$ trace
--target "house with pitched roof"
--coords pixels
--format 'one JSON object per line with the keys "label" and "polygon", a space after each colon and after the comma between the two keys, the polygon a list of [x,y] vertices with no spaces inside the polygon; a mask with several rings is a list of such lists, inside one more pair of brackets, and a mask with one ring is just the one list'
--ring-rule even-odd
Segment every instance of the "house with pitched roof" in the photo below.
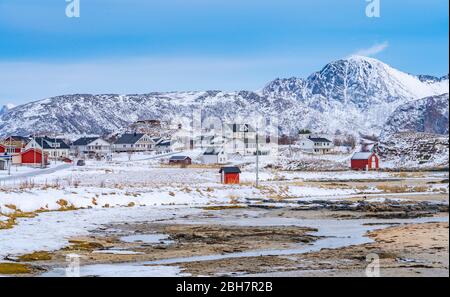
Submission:
{"label": "house with pitched roof", "polygon": [[138,152],[149,151],[153,150],[156,144],[152,138],[146,134],[140,133],[126,133],[121,136],[113,145],[112,149],[116,152]]}
{"label": "house with pitched roof", "polygon": [[31,138],[30,142],[26,145],[24,150],[26,151],[30,149],[35,149],[43,151],[43,153],[48,155],[51,158],[57,158],[57,159],[69,157],[70,150],[70,146],[62,139],[58,138],[52,138],[45,136],[43,137],[37,137]]}
{"label": "house with pitched roof", "polygon": [[332,153],[334,149],[334,145],[332,141],[326,138],[322,137],[318,137],[310,135],[306,135],[299,140],[299,145],[301,150],[307,153],[318,154],[327,154]]}
{"label": "house with pitched roof", "polygon": [[225,164],[228,162],[228,158],[223,148],[209,148],[205,150],[201,156],[202,162],[205,164]]}
{"label": "house with pitched roof", "polygon": [[74,141],[71,145],[71,150],[74,155],[108,155],[111,151],[111,144],[102,138],[100,137],[82,137]]}

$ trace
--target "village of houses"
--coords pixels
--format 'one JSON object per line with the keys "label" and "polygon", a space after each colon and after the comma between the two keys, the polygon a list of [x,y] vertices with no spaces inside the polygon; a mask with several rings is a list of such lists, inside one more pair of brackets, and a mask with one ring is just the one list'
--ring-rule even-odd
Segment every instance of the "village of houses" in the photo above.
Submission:
{"label": "village of houses", "polygon": [[[178,133],[177,129],[163,124],[159,120],[138,121],[133,126],[135,131],[109,137],[95,136],[81,136],[74,140],[44,135],[17,136],[13,135],[6,137],[0,141],[0,170],[8,170],[10,175],[12,167],[16,168],[22,166],[45,168],[52,163],[62,162],[73,163],[82,167],[86,160],[113,161],[114,156],[126,154],[130,162],[134,154],[144,154],[158,156],[172,156],[166,161],[171,165],[190,165],[194,163],[208,165],[221,165],[225,166],[245,157],[258,155],[276,158],[279,153],[278,149],[283,145],[281,139],[265,135],[257,134],[255,128],[248,124],[225,124],[222,135],[215,135],[208,132],[189,140],[183,133]],[[335,155],[342,151],[342,146],[338,152],[332,139],[307,132],[300,131],[299,135],[289,140],[289,148],[295,147],[299,151],[308,155]],[[348,165],[352,170],[379,170],[379,158],[373,148],[373,144],[366,144],[355,151],[355,145],[344,146],[346,153],[352,152],[352,156]]]}
{"label": "village of houses", "polygon": [[[74,253],[82,258],[82,276],[297,275],[291,271],[310,271],[311,275],[326,276],[326,271],[333,270],[337,275],[363,275],[365,269],[365,253],[376,251],[397,256],[383,260],[389,275],[431,274],[432,275],[448,274],[448,254],[445,258],[445,241],[404,249],[405,246],[413,246],[416,232],[431,232],[435,239],[443,236],[441,222],[448,220],[448,171],[401,172],[383,167],[383,160],[378,156],[375,142],[358,141],[302,130],[294,137],[259,135],[251,124],[241,123],[224,124],[223,133],[217,136],[207,131],[191,139],[179,126],[171,126],[157,120],[140,121],[130,126],[129,130],[109,136],[51,137],[51,133],[25,136],[11,135],[0,141],[0,274],[65,276],[66,257]],[[368,233],[380,228],[408,222],[409,223],[429,221],[436,224],[431,230],[429,225],[409,230],[393,229],[383,236],[395,243],[387,246]],[[427,269],[413,267],[416,262],[407,262],[401,259],[419,258],[432,268]],[[26,272],[2,270],[2,259]],[[301,255],[308,250],[317,260],[305,263]],[[433,244],[443,245],[444,248],[435,253],[427,253]],[[314,162],[322,165],[305,169],[299,165]],[[321,251],[322,247],[338,249],[334,253]],[[398,232],[407,232],[411,237],[398,237]],[[339,164],[339,167],[323,167],[323,164]],[[146,236],[159,238],[146,241]]]}

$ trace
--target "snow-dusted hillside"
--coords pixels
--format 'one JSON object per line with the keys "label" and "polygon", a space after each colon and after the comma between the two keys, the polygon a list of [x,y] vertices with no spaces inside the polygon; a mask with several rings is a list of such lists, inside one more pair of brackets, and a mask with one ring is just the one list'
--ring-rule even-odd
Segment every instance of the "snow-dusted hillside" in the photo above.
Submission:
{"label": "snow-dusted hillside", "polygon": [[449,94],[444,94],[439,96],[433,96],[409,102],[398,107],[392,115],[391,115],[386,123],[382,135],[400,132],[422,132],[434,134],[448,135],[449,131]]}
{"label": "snow-dusted hillside", "polygon": [[400,132],[387,135],[382,139],[378,147],[379,154],[382,160],[382,167],[387,168],[405,169],[409,170],[414,169],[435,169],[439,168],[444,169],[448,168],[449,164],[449,136],[417,132]]}
{"label": "snow-dusted hillside", "polygon": [[98,95],[82,94],[59,96],[19,106],[9,110],[0,116],[0,135],[13,134],[29,134],[35,132],[77,134],[100,134],[112,132],[122,128],[139,119],[155,119],[170,120],[178,116],[191,116],[193,110],[202,108],[203,116],[212,115],[231,121],[238,116],[249,117],[256,111],[269,115],[279,117],[280,126],[285,130],[295,131],[300,128],[308,128],[320,131],[334,133],[337,129],[354,133],[360,132],[379,133],[388,117],[398,106],[420,98],[448,93],[448,77],[436,78],[429,76],[413,76],[397,70],[377,60],[364,57],[352,57],[327,64],[321,71],[313,74],[306,79],[293,78],[289,79],[278,79],[270,83],[261,92],[250,92],[246,91],[226,93],[218,91],[191,92],[153,93],[138,95]]}

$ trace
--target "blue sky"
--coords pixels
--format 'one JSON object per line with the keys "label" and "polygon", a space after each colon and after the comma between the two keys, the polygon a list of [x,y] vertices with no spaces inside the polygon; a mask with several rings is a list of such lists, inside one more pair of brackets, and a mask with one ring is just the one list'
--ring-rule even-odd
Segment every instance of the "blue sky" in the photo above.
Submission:
{"label": "blue sky", "polygon": [[55,95],[75,93],[141,93],[156,91],[220,89],[224,90],[259,89],[275,77],[304,77],[321,68],[328,62],[356,53],[366,53],[406,72],[441,76],[448,73],[449,34],[448,0],[381,0],[381,18],[368,18],[365,14],[366,0],[133,0],[80,0],[80,18],[69,18],[65,16],[66,0],[0,0],[0,104],[18,104]]}

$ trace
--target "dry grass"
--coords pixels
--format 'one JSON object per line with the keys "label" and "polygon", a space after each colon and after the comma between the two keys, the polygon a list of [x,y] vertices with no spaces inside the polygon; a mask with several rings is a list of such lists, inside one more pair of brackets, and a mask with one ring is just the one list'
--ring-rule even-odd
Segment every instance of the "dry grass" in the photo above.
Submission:
{"label": "dry grass", "polygon": [[300,180],[295,180],[297,181],[292,181],[288,183],[288,185],[293,186],[297,186],[301,187],[306,186],[305,182],[304,182]]}
{"label": "dry grass", "polygon": [[330,183],[324,183],[320,185],[321,188],[328,189],[351,189],[352,187],[347,184],[343,183],[332,182]]}
{"label": "dry grass", "polygon": [[31,273],[31,269],[29,265],[17,263],[0,263],[0,274],[8,275],[23,274],[27,274]]}
{"label": "dry grass", "polygon": [[423,178],[425,177],[424,173],[420,172],[396,172],[392,174],[392,176],[402,178]]}
{"label": "dry grass", "polygon": [[26,262],[37,261],[44,261],[51,260],[52,258],[51,254],[45,251],[37,251],[30,254],[26,254],[19,256],[18,260]]}
{"label": "dry grass", "polygon": [[377,186],[378,189],[386,193],[405,193],[420,192],[424,192],[428,191],[429,188],[426,186],[417,186],[397,185],[393,185],[381,184]]}
{"label": "dry grass", "polygon": [[103,249],[104,247],[103,245],[97,242],[92,242],[80,240],[69,240],[70,245],[64,248],[63,249],[63,250],[68,251],[91,251],[99,249]]}
{"label": "dry grass", "polygon": [[56,202],[61,207],[57,210],[61,211],[65,211],[76,210],[79,208],[76,208],[73,204],[69,204],[69,202],[63,199],[61,199]]}
{"label": "dry grass", "polygon": [[5,221],[1,221],[0,224],[0,230],[5,229],[10,229],[14,227],[12,226],[14,226],[16,222],[15,219],[8,216],[7,217],[9,218]]}

